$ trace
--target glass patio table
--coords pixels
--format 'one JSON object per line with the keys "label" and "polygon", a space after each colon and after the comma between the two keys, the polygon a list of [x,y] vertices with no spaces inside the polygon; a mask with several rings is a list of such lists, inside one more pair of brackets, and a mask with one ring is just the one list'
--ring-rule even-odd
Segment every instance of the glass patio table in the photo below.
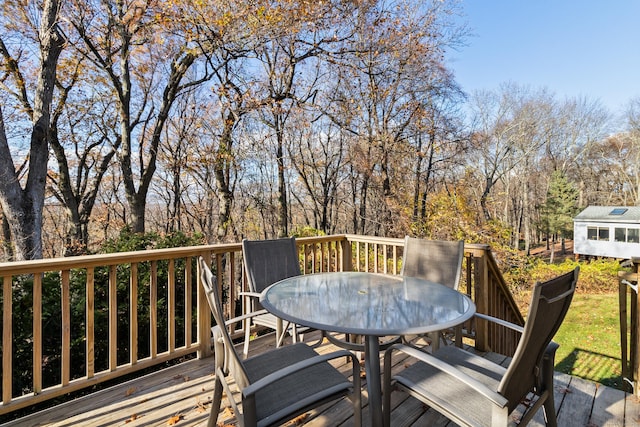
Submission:
{"label": "glass patio table", "polygon": [[259,300],[263,307],[281,319],[321,330],[340,333],[361,335],[365,337],[364,350],[371,425],[377,426],[382,424],[382,405],[379,348],[379,336],[422,334],[446,329],[461,324],[475,314],[475,305],[467,296],[448,287],[418,278],[359,272],[335,272],[304,275],[287,278],[272,285],[263,291]]}

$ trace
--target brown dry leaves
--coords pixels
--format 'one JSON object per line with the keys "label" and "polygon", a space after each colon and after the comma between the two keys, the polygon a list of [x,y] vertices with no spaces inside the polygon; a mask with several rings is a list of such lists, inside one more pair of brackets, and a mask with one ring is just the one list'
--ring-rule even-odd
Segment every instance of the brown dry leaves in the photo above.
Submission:
{"label": "brown dry leaves", "polygon": [[179,414],[169,418],[168,422],[167,420],[167,425],[171,426],[175,425],[181,420],[184,418],[183,415]]}
{"label": "brown dry leaves", "polygon": [[128,423],[135,421],[137,418],[138,420],[138,415],[136,414],[132,414],[126,421],[125,419],[125,424]]}

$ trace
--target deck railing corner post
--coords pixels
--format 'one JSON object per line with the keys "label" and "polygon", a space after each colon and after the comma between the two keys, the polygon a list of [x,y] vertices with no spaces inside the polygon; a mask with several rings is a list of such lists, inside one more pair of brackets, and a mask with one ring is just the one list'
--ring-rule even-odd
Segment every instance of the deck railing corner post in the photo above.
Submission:
{"label": "deck railing corner post", "polygon": [[[197,353],[197,358],[202,359],[211,356],[213,352],[211,345],[211,314],[203,286],[201,282],[200,268],[198,265],[196,274],[197,280],[197,330],[199,349]],[[211,263],[211,254],[203,254],[203,257],[207,263]]]}
{"label": "deck railing corner post", "polygon": [[340,271],[353,271],[352,252],[351,241],[346,237],[341,241],[342,249],[342,259]]}
{"label": "deck railing corner post", "polygon": [[[481,256],[476,256],[472,259],[475,261],[474,270],[475,303],[477,312],[482,313],[489,314],[489,304],[488,300],[489,286],[489,273],[487,252],[484,250]],[[484,322],[476,322],[475,329],[475,346],[478,351],[489,351],[490,349],[488,325]]]}

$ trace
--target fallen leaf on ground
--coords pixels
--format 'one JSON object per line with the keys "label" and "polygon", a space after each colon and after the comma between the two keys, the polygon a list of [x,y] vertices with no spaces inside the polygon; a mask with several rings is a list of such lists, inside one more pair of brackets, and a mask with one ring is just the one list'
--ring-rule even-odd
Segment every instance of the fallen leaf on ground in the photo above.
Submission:
{"label": "fallen leaf on ground", "polygon": [[127,423],[134,421],[138,418],[137,414],[133,414],[124,422]]}
{"label": "fallen leaf on ground", "polygon": [[179,415],[181,414],[173,416],[167,421],[167,425],[171,425],[169,426],[175,425],[181,420],[183,419],[183,415]]}
{"label": "fallen leaf on ground", "polygon": [[308,412],[295,418],[296,424],[300,425],[304,423],[307,419],[309,416]]}
{"label": "fallen leaf on ground", "polygon": [[207,409],[205,405],[209,402],[203,403],[198,399],[196,399],[196,411],[200,413],[207,412]]}
{"label": "fallen leaf on ground", "polygon": [[125,393],[125,396],[130,396],[136,392],[137,391],[136,387],[131,387],[127,389]]}
{"label": "fallen leaf on ground", "polygon": [[298,426],[303,425],[306,421],[308,419],[309,415],[310,414],[306,413],[295,418],[288,423],[286,424],[291,425]]}

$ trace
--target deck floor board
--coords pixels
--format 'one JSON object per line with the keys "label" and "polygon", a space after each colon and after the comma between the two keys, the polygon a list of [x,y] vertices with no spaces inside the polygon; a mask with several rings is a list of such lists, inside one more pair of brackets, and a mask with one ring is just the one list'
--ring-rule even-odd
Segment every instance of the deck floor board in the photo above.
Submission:
{"label": "deck floor board", "polygon": [[[74,426],[167,426],[174,420],[176,426],[206,426],[212,399],[214,367],[212,358],[199,360],[195,359],[109,388],[4,424],[5,427],[32,426],[69,427]],[[624,392],[560,373],[556,373],[555,395],[559,426],[604,427],[618,426],[625,427],[637,426],[640,415],[640,403],[637,398]],[[454,424],[405,393],[395,391],[392,397],[392,422],[394,426],[450,426]],[[311,427],[328,426],[353,426],[351,403],[346,398],[327,404],[305,415],[303,425]],[[268,335],[254,340],[250,347],[250,353],[265,351],[275,346],[273,338]],[[224,408],[225,400],[218,420],[218,425],[234,425],[235,419],[232,413]],[[366,379],[363,379],[363,425],[370,425],[366,388]],[[333,363],[346,375],[350,375],[350,368],[345,358]],[[402,355],[393,361],[393,370],[401,370],[407,361]],[[334,346],[325,342],[317,350],[323,353],[335,350]],[[544,426],[541,414],[537,414],[530,426]],[[493,360],[500,360],[501,356],[486,354]],[[235,393],[232,397],[239,401],[239,396]]]}

